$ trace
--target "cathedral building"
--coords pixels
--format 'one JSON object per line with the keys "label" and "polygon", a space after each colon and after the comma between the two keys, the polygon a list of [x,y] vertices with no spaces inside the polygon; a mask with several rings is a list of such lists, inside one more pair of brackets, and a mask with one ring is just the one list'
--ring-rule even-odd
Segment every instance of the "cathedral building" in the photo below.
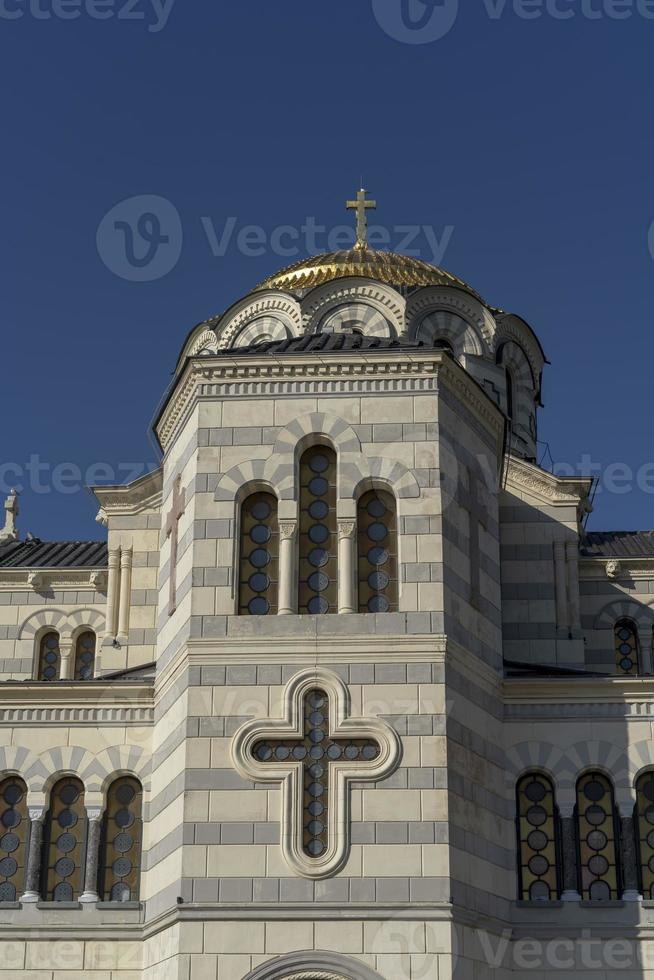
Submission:
{"label": "cathedral building", "polygon": [[280,271],[188,335],[153,430],[163,453],[160,468],[129,485],[93,487],[107,542],[55,542],[22,537],[18,495],[8,496],[0,545],[0,980],[478,980],[565,976],[608,978],[629,965],[628,980],[653,978],[645,960],[654,927],[654,679],[654,533],[585,532],[593,481],[555,476],[536,465],[536,441],[545,353],[526,320],[489,305],[469,284],[433,265],[367,245],[365,193],[358,194],[358,243],[349,251],[318,255]]}

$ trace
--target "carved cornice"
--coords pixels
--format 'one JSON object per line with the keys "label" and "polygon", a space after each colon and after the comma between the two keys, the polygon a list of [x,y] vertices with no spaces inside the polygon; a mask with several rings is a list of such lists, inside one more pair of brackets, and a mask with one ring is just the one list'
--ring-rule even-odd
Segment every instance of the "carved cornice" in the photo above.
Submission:
{"label": "carved cornice", "polygon": [[[629,584],[631,580],[654,580],[654,556],[650,557],[621,556],[620,559],[608,559],[604,556],[597,556],[593,557],[581,555],[579,561],[580,577],[585,580],[604,580],[609,579],[618,587],[623,587],[626,591],[626,597],[629,598]],[[617,564],[617,569],[613,569],[613,563]],[[611,566],[610,570],[607,566]]]}
{"label": "carved cornice", "polygon": [[102,725],[149,725],[153,723],[153,688],[151,684],[117,681],[109,683],[97,681],[47,683],[28,681],[0,683],[0,725],[27,724],[43,724],[61,726],[74,724],[95,727]]}
{"label": "carved cornice", "polygon": [[105,567],[91,568],[66,568],[55,567],[38,569],[16,568],[0,568],[0,591],[6,591],[29,590],[40,594],[55,590],[80,590],[104,593],[106,586],[106,571]]}
{"label": "carved cornice", "polygon": [[526,490],[538,497],[546,503],[576,504],[582,514],[590,512],[591,508],[589,497],[592,486],[592,478],[574,477],[561,478],[549,473],[533,464],[514,456],[509,456],[506,489]]}
{"label": "carved cornice", "polygon": [[305,395],[405,394],[437,392],[441,380],[460,397],[467,407],[495,436],[499,442],[503,439],[504,419],[498,408],[478,384],[447,355],[435,352],[417,354],[410,351],[393,352],[387,351],[332,355],[315,353],[240,357],[236,349],[232,355],[189,362],[156,425],[156,432],[164,451],[168,450],[198,399],[210,398],[257,397],[263,398]]}
{"label": "carved cornice", "polygon": [[95,486],[90,488],[98,501],[101,509],[97,519],[104,524],[113,516],[138,514],[148,510],[160,510],[162,498],[163,474],[162,468],[158,468],[146,474],[130,484],[122,486]]}

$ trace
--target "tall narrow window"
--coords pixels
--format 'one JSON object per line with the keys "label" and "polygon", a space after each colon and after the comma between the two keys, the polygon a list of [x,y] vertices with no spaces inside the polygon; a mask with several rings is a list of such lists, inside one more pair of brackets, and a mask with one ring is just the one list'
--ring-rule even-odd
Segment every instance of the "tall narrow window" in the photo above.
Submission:
{"label": "tall narrow window", "polygon": [[559,821],[553,787],[549,779],[540,773],[531,773],[521,778],[517,785],[517,821],[519,888],[519,898],[523,901],[541,901],[556,900],[560,893],[560,877],[561,871]]}
{"label": "tall narrow window", "polygon": [[336,455],[332,449],[320,445],[306,451],[301,458],[300,467],[299,585],[299,613],[304,614],[322,614],[338,612],[337,576],[336,465]]}
{"label": "tall narrow window", "polygon": [[264,615],[277,613],[278,595],[278,570],[279,542],[277,500],[271,493],[259,492],[249,496],[243,503],[241,509],[239,603],[239,615]]}
{"label": "tall narrow window", "polygon": [[359,613],[392,612],[398,609],[397,547],[396,507],[394,498],[389,492],[373,490],[363,495],[359,500],[357,528],[358,542],[358,565]]}
{"label": "tall narrow window", "polygon": [[612,785],[602,773],[590,772],[581,777],[577,784],[577,804],[576,809],[579,855],[580,891],[584,900],[617,900],[620,896],[620,870],[618,860],[618,837]]}
{"label": "tall narrow window", "polygon": [[75,680],[88,680],[93,678],[94,672],[96,641],[95,634],[91,631],[84,631],[78,638],[76,643],[75,662],[75,669],[74,676]]}
{"label": "tall narrow window", "polygon": [[639,671],[639,644],[637,627],[629,620],[620,620],[615,627],[615,642],[616,664],[618,673],[637,675]]}
{"label": "tall narrow window", "polygon": [[77,778],[65,777],[55,784],[51,792],[50,805],[46,820],[43,853],[43,895],[45,901],[68,902],[78,899],[83,887],[87,819],[84,803],[84,787]]}
{"label": "tall narrow window", "polygon": [[648,771],[639,778],[636,785],[637,799],[635,810],[640,872],[640,888],[644,898],[648,900],[654,899],[654,771]]}
{"label": "tall narrow window", "polygon": [[0,902],[15,902],[23,890],[25,876],[28,820],[27,805],[27,790],[24,782],[13,775],[0,783]]}
{"label": "tall narrow window", "polygon": [[55,632],[48,632],[41,638],[38,674],[38,679],[44,681],[50,681],[57,680],[60,675],[60,668],[61,660],[59,639],[59,635]]}
{"label": "tall narrow window", "polygon": [[110,786],[107,798],[107,808],[105,813],[102,844],[100,893],[104,901],[138,901],[142,839],[142,787],[135,778],[126,777],[117,780]]}

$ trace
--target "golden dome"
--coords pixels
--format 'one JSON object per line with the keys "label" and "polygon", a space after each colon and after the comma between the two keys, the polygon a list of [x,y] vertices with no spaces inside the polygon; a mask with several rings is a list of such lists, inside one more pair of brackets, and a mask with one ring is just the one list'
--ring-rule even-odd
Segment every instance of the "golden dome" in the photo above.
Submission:
{"label": "golden dome", "polygon": [[366,245],[342,251],[315,255],[285,268],[260,283],[254,290],[274,289],[292,291],[311,289],[332,280],[348,277],[364,277],[398,287],[448,286],[462,289],[483,302],[477,292],[459,278],[440,268],[413,257],[391,252],[376,250]]}

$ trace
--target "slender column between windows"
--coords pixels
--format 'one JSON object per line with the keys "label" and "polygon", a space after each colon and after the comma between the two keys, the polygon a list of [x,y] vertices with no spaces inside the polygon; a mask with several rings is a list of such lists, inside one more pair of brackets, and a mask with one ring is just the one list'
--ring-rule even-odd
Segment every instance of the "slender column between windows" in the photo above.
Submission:
{"label": "slender column between windows", "polygon": [[637,901],[641,899],[638,876],[636,837],[633,815],[621,816],[621,842],[623,881],[623,888],[622,901]]}
{"label": "slender column between windows", "polygon": [[356,523],[350,520],[338,522],[338,555],[339,559],[338,578],[338,614],[351,614],[355,612],[354,589],[354,550],[356,535]]}
{"label": "slender column between windows", "polygon": [[108,559],[108,572],[107,587],[106,610],[106,624],[105,639],[112,640],[116,637],[117,629],[118,594],[119,590],[120,566],[120,548],[109,550]]}
{"label": "slender column between windows", "polygon": [[84,891],[79,900],[84,903],[94,903],[99,901],[98,888],[98,876],[99,854],[102,830],[102,811],[98,808],[87,808],[88,822],[88,830],[84,885]]}
{"label": "slender column between windows", "polygon": [[40,887],[43,834],[45,812],[44,808],[38,808],[28,807],[30,823],[30,833],[26,873],[25,892],[20,898],[21,903],[37,903],[40,899]]}
{"label": "slender column between windows", "polygon": [[118,638],[121,643],[128,643],[131,583],[132,561],[133,553],[131,548],[121,550],[120,567],[120,581],[119,604],[118,627]]}
{"label": "slender column between windows", "polygon": [[574,816],[562,816],[560,822],[561,826],[563,873],[563,886],[562,901],[577,902],[582,901],[578,889],[577,852],[575,820]]}
{"label": "slender column between windows", "polygon": [[66,680],[71,679],[73,675],[73,645],[72,640],[65,640],[60,638],[59,648],[60,650],[60,680]]}
{"label": "slender column between windows", "polygon": [[296,521],[282,521],[279,525],[279,558],[278,615],[291,615],[296,612],[295,603],[296,590],[295,585],[295,546],[298,525]]}

